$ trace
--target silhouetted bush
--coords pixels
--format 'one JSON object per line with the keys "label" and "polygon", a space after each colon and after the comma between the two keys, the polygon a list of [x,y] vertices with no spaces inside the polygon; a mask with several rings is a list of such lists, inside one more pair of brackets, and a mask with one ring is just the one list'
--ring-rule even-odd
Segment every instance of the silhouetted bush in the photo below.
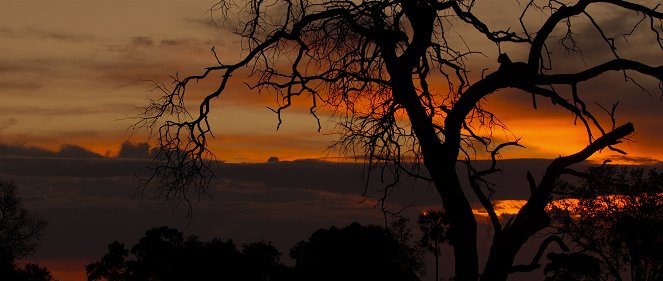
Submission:
{"label": "silhouetted bush", "polygon": [[27,263],[22,266],[17,265],[17,261],[26,257],[34,252],[37,246],[38,241],[42,234],[46,223],[43,219],[36,217],[23,207],[20,199],[16,197],[16,185],[9,182],[0,182],[0,280],[23,281],[53,281],[51,274],[46,268],[32,263]]}
{"label": "silhouetted bush", "polygon": [[129,252],[122,243],[116,241],[108,245],[108,252],[98,261],[87,265],[86,269],[89,281],[103,280],[112,281],[170,281],[193,280],[197,281],[218,280],[250,281],[341,280],[351,281],[355,280],[408,281],[419,280],[417,273],[422,270],[423,264],[417,251],[408,245],[409,229],[396,229],[400,233],[398,238],[388,230],[378,226],[363,226],[356,222],[346,227],[339,229],[334,227],[318,230],[307,240],[298,242],[291,251],[290,255],[296,262],[295,268],[289,268],[280,263],[281,253],[270,243],[262,241],[243,245],[240,252],[232,240],[213,239],[208,242],[200,241],[195,235],[185,239],[181,232],[174,228],[160,227],[150,229]]}
{"label": "silhouetted bush", "polygon": [[600,261],[596,258],[586,254],[580,253],[550,253],[546,256],[549,259],[550,263],[545,266],[544,271],[546,277],[544,281],[566,281],[570,280],[581,281],[597,281],[601,280],[601,272]]}
{"label": "silhouetted bush", "polygon": [[348,226],[341,228],[332,227],[328,229],[321,229],[314,232],[308,240],[298,242],[291,250],[290,255],[295,261],[294,276],[295,280],[315,280],[319,281],[336,280],[356,281],[363,280],[400,281],[419,280],[417,273],[422,267],[420,259],[412,253],[416,251],[402,251],[402,245],[390,232],[379,226],[363,226],[355,222]]}
{"label": "silhouetted bush", "polygon": [[[214,239],[208,242],[201,241],[195,236],[184,238],[182,233],[176,229],[167,227],[159,227],[148,230],[142,239],[128,251],[123,244],[116,241],[108,245],[109,251],[100,261],[86,265],[88,280],[129,281],[170,281],[193,280],[203,281],[210,280],[236,280],[259,281],[274,280],[272,276],[278,276],[287,269],[279,263],[280,253],[274,246],[265,242],[260,242],[244,245],[241,253],[232,240]],[[130,253],[136,259],[128,259]]]}
{"label": "silhouetted bush", "polygon": [[578,186],[565,183],[559,189],[566,201],[560,201],[551,209],[556,228],[565,238],[573,246],[584,254],[594,257],[599,263],[604,279],[626,280],[641,281],[658,281],[663,280],[663,221],[663,175],[653,170],[623,168],[607,165],[588,170],[587,179]]}

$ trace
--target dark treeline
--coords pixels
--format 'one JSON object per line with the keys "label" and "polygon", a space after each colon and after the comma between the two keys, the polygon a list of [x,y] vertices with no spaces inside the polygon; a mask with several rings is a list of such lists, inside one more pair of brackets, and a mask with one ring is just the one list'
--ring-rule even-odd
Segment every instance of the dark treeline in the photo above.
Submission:
{"label": "dark treeline", "polygon": [[23,207],[20,199],[16,197],[16,185],[8,182],[0,182],[0,280],[23,281],[53,281],[51,274],[46,268],[34,263],[25,263],[21,264],[21,260],[33,253],[37,247],[37,243],[43,232],[46,222],[30,213]]}
{"label": "dark treeline", "polygon": [[239,247],[231,240],[213,239],[209,241],[202,241],[196,236],[184,237],[183,233],[176,229],[164,226],[150,229],[129,251],[124,244],[116,241],[108,245],[108,253],[99,260],[86,266],[89,281],[101,280],[116,281],[138,281],[157,280],[161,281],[192,280],[245,280],[253,281],[280,280],[375,280],[418,281],[423,265],[419,252],[408,244],[411,235],[404,228],[396,229],[399,234],[379,226],[364,226],[355,222],[343,228],[334,227],[316,230],[307,240],[299,241],[290,251],[289,255],[295,262],[295,266],[286,266],[281,261],[281,252],[268,242],[262,241],[245,244]]}
{"label": "dark treeline", "polygon": [[561,183],[558,189],[558,200],[549,211],[557,237],[561,237],[570,250],[565,253],[548,253],[549,263],[544,269],[547,281],[582,280],[593,281],[605,280],[658,281],[663,280],[663,174],[653,170],[605,165],[597,168],[590,168],[584,175],[585,180],[577,184]]}
{"label": "dark treeline", "polygon": [[[414,236],[405,218],[398,219],[388,227],[362,225],[356,222],[342,228],[334,227],[319,229],[289,249],[288,256],[295,262],[289,266],[282,262],[283,253],[269,242],[261,241],[239,245],[233,241],[216,238],[205,241],[196,236],[186,236],[179,230],[165,226],[149,229],[137,243],[129,248],[117,240],[108,245],[108,251],[101,259],[86,266],[88,281],[169,281],[192,280],[290,281],[373,280],[415,281],[421,279],[424,272],[423,253],[432,253],[436,261],[435,275],[437,280],[452,280],[451,273],[437,271],[440,253],[449,249],[447,245],[456,242],[448,235],[449,227],[446,214],[438,209],[422,212],[417,222],[420,231]],[[585,181],[559,184],[553,203],[547,211],[552,222],[542,247],[555,242],[560,248],[543,247],[531,264],[518,266],[543,270],[539,280],[552,281],[578,280],[591,281],[658,281],[663,280],[663,180],[663,174],[656,171],[634,168],[622,168],[606,165],[583,172]],[[24,259],[34,253],[47,222],[25,210],[17,196],[15,184],[0,182],[0,281],[55,281],[46,267],[28,262]]]}
{"label": "dark treeline", "polygon": [[[315,280],[397,280],[401,281],[420,280],[424,269],[422,256],[426,251],[434,255],[436,264],[435,275],[437,280],[447,280],[449,273],[438,273],[437,263],[443,244],[454,244],[453,239],[449,239],[446,214],[438,210],[426,210],[419,218],[420,237],[415,242],[404,218],[387,228],[379,226],[364,226],[356,222],[342,228],[333,227],[317,230],[307,239],[297,243],[288,252],[295,265],[287,266],[281,262],[282,253],[270,243],[263,241],[238,246],[231,240],[214,239],[202,242],[196,235],[185,238],[180,231],[167,227],[149,229],[141,240],[129,250],[117,240],[109,245],[109,251],[102,259],[87,266],[88,280],[95,281],[246,280],[288,280],[292,281]],[[585,171],[585,180],[574,184],[560,182],[554,203],[548,210],[551,220],[551,226],[542,247],[556,241],[558,249],[545,247],[532,264],[519,266],[541,269],[543,274],[538,280],[554,281],[573,280],[598,281],[608,280],[663,281],[663,175],[653,170],[603,166]]]}

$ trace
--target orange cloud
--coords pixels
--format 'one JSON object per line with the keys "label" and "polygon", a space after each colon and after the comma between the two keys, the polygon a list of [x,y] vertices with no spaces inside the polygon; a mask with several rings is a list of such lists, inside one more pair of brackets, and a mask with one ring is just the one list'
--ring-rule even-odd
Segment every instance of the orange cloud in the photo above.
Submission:
{"label": "orange cloud", "polygon": [[[508,216],[512,215],[516,215],[520,209],[524,206],[527,200],[495,200],[493,204],[494,210],[498,217]],[[479,217],[483,217],[487,218],[488,214],[484,208],[480,207],[474,207],[473,210],[474,215]]]}

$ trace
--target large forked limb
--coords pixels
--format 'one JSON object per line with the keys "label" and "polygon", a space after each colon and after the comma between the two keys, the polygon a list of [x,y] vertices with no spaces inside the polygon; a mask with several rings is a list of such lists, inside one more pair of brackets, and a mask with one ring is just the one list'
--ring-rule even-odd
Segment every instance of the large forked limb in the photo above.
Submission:
{"label": "large forked limb", "polygon": [[[512,264],[516,254],[525,242],[533,235],[549,225],[550,219],[545,209],[552,198],[550,194],[561,175],[567,173],[568,167],[586,160],[595,153],[610,146],[620,143],[622,139],[634,132],[634,127],[632,123],[620,126],[598,138],[580,151],[574,154],[557,158],[550,163],[543,177],[537,186],[533,188],[527,203],[523,206],[514,219],[505,225],[500,235],[495,236],[486,267],[482,276],[482,281],[495,280],[506,280],[506,276],[512,271]],[[517,267],[516,270],[522,270],[522,267]]]}

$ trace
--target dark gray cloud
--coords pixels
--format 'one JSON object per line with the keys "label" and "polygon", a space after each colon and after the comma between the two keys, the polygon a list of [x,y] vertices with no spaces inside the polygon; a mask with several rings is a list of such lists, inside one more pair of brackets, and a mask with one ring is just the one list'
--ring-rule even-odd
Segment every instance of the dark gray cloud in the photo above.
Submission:
{"label": "dark gray cloud", "polygon": [[[623,10],[614,10],[610,13],[606,13],[605,10],[589,10],[596,24],[596,26],[584,15],[572,19],[571,24],[572,37],[581,52],[566,52],[562,40],[567,29],[563,23],[559,25],[556,33],[548,41],[549,47],[554,51],[553,60],[553,69],[557,72],[578,71],[615,58],[609,44],[614,44],[617,55],[622,58],[637,60],[648,64],[657,65],[663,62],[659,54],[660,50],[657,40],[657,35],[649,27],[649,20],[640,21],[644,18],[640,14]],[[569,45],[573,42],[566,40],[566,44]],[[607,38],[608,42],[603,37]]]}
{"label": "dark gray cloud", "polygon": [[23,106],[0,106],[0,112],[7,115],[57,116],[69,116],[73,115],[78,116],[84,115],[109,113],[116,114],[123,112],[127,112],[136,109],[136,105],[129,103],[102,103],[89,106],[78,106],[74,107],[68,106],[52,106],[48,107],[27,105]]}
{"label": "dark gray cloud", "polygon": [[[50,70],[51,71],[53,70],[53,66],[63,62],[63,60],[44,58],[18,59],[9,57],[0,58],[0,73],[5,75],[14,74],[24,75],[29,74],[34,74]],[[5,81],[6,84],[13,81]]]}
{"label": "dark gray cloud", "polygon": [[121,147],[118,153],[118,158],[133,158],[144,159],[150,157],[150,147],[148,143],[138,143],[124,142]]}
{"label": "dark gray cloud", "polygon": [[0,156],[14,156],[37,157],[50,157],[55,156],[55,153],[41,148],[18,145],[0,144]]}
{"label": "dark gray cloud", "polygon": [[[26,146],[22,145],[0,144],[0,158],[7,157],[21,157],[60,158],[100,158],[104,157],[100,155],[80,146],[69,144],[62,145],[58,151],[50,151],[42,148]],[[20,174],[22,170],[28,171],[33,170],[26,166],[12,166],[11,164],[3,168],[10,171],[15,171]],[[20,162],[20,158],[15,160]],[[2,163],[7,163],[9,162],[2,161]],[[0,165],[4,166],[4,164],[0,164]]]}
{"label": "dark gray cloud", "polygon": [[19,122],[14,118],[7,118],[9,119],[1,120],[0,123],[0,132],[2,132],[4,130],[17,124]]}
{"label": "dark gray cloud", "polygon": [[161,46],[170,47],[176,47],[183,46],[194,43],[201,43],[197,40],[188,38],[181,38],[177,39],[163,39],[159,41],[159,45]]}
{"label": "dark gray cloud", "polygon": [[[236,239],[243,242],[265,238],[277,242],[281,248],[285,249],[317,228],[334,224],[343,224],[356,220],[378,223],[381,213],[370,204],[361,204],[362,181],[352,166],[307,161],[271,163],[267,165],[237,164],[222,164],[218,172],[219,178],[213,182],[206,197],[194,203],[193,218],[188,226],[182,209],[173,210],[160,199],[152,200],[154,194],[150,190],[140,193],[138,176],[147,176],[149,160],[76,158],[0,157],[0,178],[16,182],[27,207],[37,212],[49,221],[50,225],[43,240],[44,244],[37,257],[41,259],[70,259],[75,260],[96,258],[103,253],[106,244],[116,239],[129,242],[149,227],[167,224],[182,228],[205,237],[217,236]],[[333,176],[335,183],[330,182]]]}
{"label": "dark gray cloud", "polygon": [[93,36],[63,31],[56,31],[38,28],[33,27],[29,27],[19,32],[28,36],[36,37],[40,39],[46,39],[63,41],[76,42],[81,42],[90,41],[95,39]]}
{"label": "dark gray cloud", "polygon": [[215,19],[210,16],[211,17],[189,17],[182,20],[185,22],[190,23],[198,26],[198,27],[210,29],[215,30],[222,28],[222,24],[221,26]]}
{"label": "dark gray cloud", "polygon": [[100,155],[80,146],[68,144],[64,144],[56,154],[58,157],[69,158],[101,158],[104,157]]}
{"label": "dark gray cloud", "polygon": [[207,41],[203,41],[191,37],[171,38],[156,38],[148,36],[135,36],[130,38],[127,43],[120,44],[116,43],[112,44],[106,44],[105,49],[110,52],[123,53],[129,53],[140,52],[148,50],[155,50],[166,51],[170,48],[187,48],[192,51],[202,51],[207,50],[213,45]]}
{"label": "dark gray cloud", "polygon": [[154,41],[155,40],[150,37],[144,36],[139,36],[135,37],[132,37],[130,41],[130,45],[138,47],[151,47],[155,45]]}
{"label": "dark gray cloud", "polygon": [[[366,175],[361,164],[327,162],[312,160],[288,161],[253,164],[220,164],[210,187],[202,197],[193,196],[193,215],[190,222],[185,219],[186,208],[171,209],[172,205],[155,196],[154,189],[141,189],[140,178],[149,175],[150,160],[133,158],[75,158],[4,156],[0,158],[0,179],[14,181],[19,187],[19,196],[24,200],[25,206],[47,220],[49,225],[35,260],[62,264],[68,261],[83,264],[100,258],[106,250],[106,245],[114,240],[119,240],[131,245],[150,227],[168,225],[180,228],[186,233],[195,234],[207,239],[212,237],[231,238],[240,243],[265,239],[271,241],[285,253],[296,242],[305,238],[316,229],[332,225],[343,226],[353,221],[376,224],[383,223],[383,215],[375,201],[382,195],[381,191],[391,181],[389,176],[381,177],[377,171]],[[530,169],[538,180],[541,176],[543,169],[550,161],[539,159],[503,160],[498,166],[506,171],[494,175],[488,178],[498,186],[494,199],[525,199],[529,195],[525,175]],[[424,182],[405,178],[388,198],[387,207],[393,211],[409,206],[403,213],[413,219],[424,208],[439,206],[439,197],[432,186]],[[24,155],[59,155],[34,148],[12,147],[14,151],[22,148]],[[126,144],[124,149],[128,155],[146,152],[143,144]],[[88,155],[79,148],[69,147],[64,150],[77,155]],[[475,163],[480,167],[489,164],[484,161]],[[476,198],[469,197],[473,205],[478,205]],[[485,243],[489,242],[487,237],[479,239]]]}
{"label": "dark gray cloud", "polygon": [[14,35],[14,34],[13,30],[7,27],[0,27],[0,38],[4,38],[9,37]]}
{"label": "dark gray cloud", "polygon": [[19,29],[14,29],[6,27],[0,27],[0,38],[16,39],[20,39],[33,38],[44,40],[54,40],[72,42],[77,43],[82,42],[91,41],[95,39],[93,36],[89,35],[72,32],[64,31],[52,30],[34,27],[27,27]]}
{"label": "dark gray cloud", "polygon": [[13,91],[18,92],[24,93],[29,92],[33,92],[42,88],[44,84],[34,80],[30,81],[0,81],[0,89],[3,89],[3,92]]}

